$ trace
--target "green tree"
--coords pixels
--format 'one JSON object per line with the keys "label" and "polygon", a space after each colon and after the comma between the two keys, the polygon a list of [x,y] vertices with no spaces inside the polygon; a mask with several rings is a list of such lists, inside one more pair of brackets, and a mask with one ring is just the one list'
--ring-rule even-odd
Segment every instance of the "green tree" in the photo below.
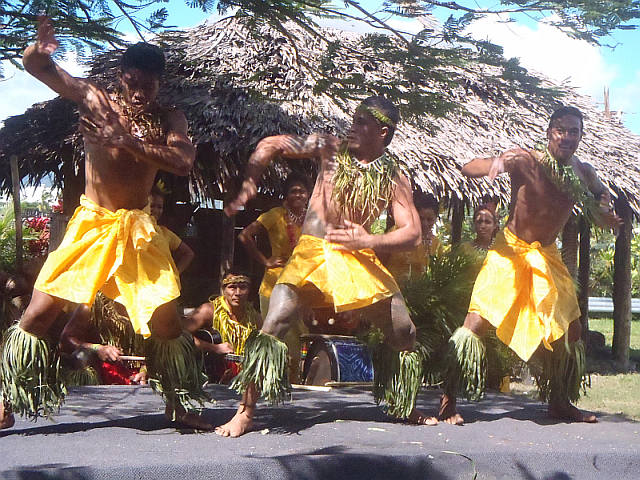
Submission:
{"label": "green tree", "polygon": [[[431,41],[436,37],[446,42],[472,41],[461,35],[462,30],[473,21],[493,13],[506,15],[525,14],[537,20],[543,19],[573,37],[599,44],[601,39],[618,30],[636,29],[638,25],[634,23],[640,16],[640,0],[503,0],[495,6],[483,8],[475,1],[403,0],[386,0],[377,11],[368,11],[356,0],[184,0],[188,6],[207,12],[216,9],[222,14],[233,12],[253,18],[256,23],[267,22],[280,29],[288,19],[317,34],[316,18],[322,17],[341,18],[362,21],[392,33],[409,47],[414,43],[413,47],[427,40]],[[156,32],[164,28],[168,18],[167,9],[159,5],[167,0],[139,0],[132,2],[120,0],[0,0],[0,60],[16,61],[25,47],[35,36],[37,14],[44,12],[54,19],[62,42],[61,54],[73,47],[82,58],[87,46],[92,52],[107,45],[117,46],[125,44],[120,31],[122,21],[128,22],[141,38],[145,32]],[[391,16],[425,19],[437,9],[445,9],[452,12],[440,32],[435,33],[429,22],[424,22],[425,28],[411,39],[388,25],[387,21]]]}
{"label": "green tree", "polygon": [[[591,260],[590,296],[594,296],[611,297],[613,290],[613,278],[615,246],[616,238],[613,233],[592,227]],[[640,233],[636,233],[631,240],[631,284],[632,296],[637,299],[640,294]]]}
{"label": "green tree", "polygon": [[[154,8],[167,0],[136,0],[131,2],[120,0],[37,0],[33,1],[17,0],[0,0],[0,78],[2,78],[2,61],[9,61],[21,69],[21,64],[17,61],[21,56],[24,49],[35,37],[37,30],[37,15],[45,13],[53,18],[61,44],[60,54],[74,50],[79,58],[85,58],[88,52],[93,53],[107,46],[121,46],[125,44],[120,30],[122,21],[128,22],[142,39],[144,32],[156,32],[162,29],[168,17],[168,13],[165,7]],[[215,0],[184,0],[188,6],[210,12],[215,4]]]}
{"label": "green tree", "polygon": [[[4,271],[10,273],[14,272],[16,260],[16,239],[15,216],[12,202],[0,203],[0,271]],[[23,225],[23,245],[27,246],[29,241],[38,239],[38,234],[28,227]],[[29,208],[30,204],[22,201],[21,208],[24,209]]]}

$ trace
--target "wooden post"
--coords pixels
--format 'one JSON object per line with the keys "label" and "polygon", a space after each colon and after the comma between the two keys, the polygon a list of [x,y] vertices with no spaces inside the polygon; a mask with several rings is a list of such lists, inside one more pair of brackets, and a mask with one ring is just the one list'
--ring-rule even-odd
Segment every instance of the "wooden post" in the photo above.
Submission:
{"label": "wooden post", "polygon": [[[226,271],[233,266],[235,243],[235,229],[236,221],[235,217],[228,217],[223,211],[220,238],[220,266],[219,285],[222,285],[223,277]],[[225,186],[227,191],[223,203],[225,206],[236,197],[241,187],[241,180],[237,177],[229,180]]]}
{"label": "wooden post", "polygon": [[613,283],[613,292],[612,296],[614,305],[613,318],[614,327],[612,347],[612,358],[621,364],[623,371],[627,371],[629,366],[631,315],[631,240],[633,232],[631,209],[626,198],[620,193],[615,202],[616,213],[620,216],[623,222],[615,244]]}
{"label": "wooden post", "polygon": [[23,265],[23,238],[20,196],[20,179],[18,163],[18,159],[16,155],[10,155],[13,197],[15,223],[16,259],[16,270],[21,272]]}
{"label": "wooden post", "polygon": [[582,337],[585,342],[589,340],[589,326],[588,305],[590,273],[590,223],[581,214],[579,224],[580,237],[579,250],[578,282],[580,289],[578,298],[581,311],[581,315],[580,319],[582,327]]}
{"label": "wooden post", "polygon": [[460,243],[462,235],[462,230],[464,219],[464,206],[461,200],[456,196],[452,196],[452,214],[451,237],[451,245],[457,245]]}
{"label": "wooden post", "polygon": [[220,261],[220,271],[219,282],[222,286],[222,280],[225,273],[227,271],[233,266],[234,251],[235,243],[235,217],[229,217],[223,213],[222,218],[221,232]]}
{"label": "wooden post", "polygon": [[576,218],[573,214],[566,223],[563,229],[562,238],[562,258],[572,277],[575,279],[577,275],[577,264],[578,242],[578,228]]}
{"label": "wooden post", "polygon": [[61,167],[62,179],[63,189],[62,187],[63,212],[69,219],[80,203],[80,198],[84,190],[85,179],[84,162],[80,164],[77,173],[73,161],[73,147],[69,145],[60,150],[63,161]]}

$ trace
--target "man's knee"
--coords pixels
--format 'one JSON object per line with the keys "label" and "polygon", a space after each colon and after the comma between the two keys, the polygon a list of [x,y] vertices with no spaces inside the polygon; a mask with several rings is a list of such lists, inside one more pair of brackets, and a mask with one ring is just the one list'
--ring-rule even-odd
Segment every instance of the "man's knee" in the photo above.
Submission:
{"label": "man's knee", "polygon": [[282,317],[284,316],[272,315],[268,315],[263,324],[261,331],[270,335],[274,336],[282,341],[286,335],[291,329],[293,324],[294,316]]}
{"label": "man's knee", "polygon": [[481,337],[485,336],[487,331],[490,326],[489,322],[478,314],[477,313],[469,312],[466,317],[463,326],[465,327],[477,335]]}
{"label": "man's knee", "polygon": [[282,340],[291,327],[293,323],[300,315],[300,307],[301,307],[297,293],[293,288],[285,284],[277,284],[274,288],[270,299],[269,310],[261,329],[265,333],[272,335]]}
{"label": "man's knee", "polygon": [[58,315],[64,307],[67,301],[57,297],[55,297],[34,289],[30,303],[21,318],[19,324],[22,329],[34,335],[39,336],[45,335],[55,321]]}
{"label": "man's knee", "polygon": [[175,299],[156,308],[150,320],[152,333],[158,338],[165,339],[174,339],[180,336],[182,332],[182,324],[180,321],[177,310],[177,304]]}
{"label": "man's knee", "polygon": [[398,340],[400,344],[398,349],[402,351],[409,350],[407,351],[413,350],[416,340],[416,329],[414,324],[410,320],[409,325],[403,325],[399,332],[400,334]]}

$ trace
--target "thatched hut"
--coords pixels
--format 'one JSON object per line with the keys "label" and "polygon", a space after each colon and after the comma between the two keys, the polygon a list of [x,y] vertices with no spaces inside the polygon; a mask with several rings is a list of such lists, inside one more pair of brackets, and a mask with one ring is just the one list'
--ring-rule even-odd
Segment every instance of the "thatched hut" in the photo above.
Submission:
{"label": "thatched hut", "polygon": [[[390,148],[397,155],[416,187],[447,200],[454,213],[454,237],[459,234],[464,208],[477,204],[487,193],[507,204],[510,194],[508,181],[502,178],[492,184],[484,180],[467,179],[460,174],[460,166],[476,156],[487,156],[515,146],[530,146],[543,137],[551,111],[560,103],[578,106],[585,115],[585,137],[578,154],[594,166],[611,191],[627,221],[621,237],[630,239],[630,221],[640,216],[639,166],[640,138],[623,127],[618,121],[605,118],[589,98],[579,95],[569,86],[557,86],[541,75],[531,75],[505,59],[479,62],[481,55],[462,53],[457,62],[433,64],[434,75],[407,82],[406,70],[381,55],[380,45],[365,35],[323,28],[314,36],[292,24],[282,31],[267,26],[248,28],[241,19],[231,18],[157,38],[165,49],[169,66],[160,99],[181,108],[186,113],[197,152],[196,164],[188,184],[176,179],[167,179],[175,198],[183,207],[181,215],[184,224],[194,211],[188,203],[221,198],[243,174],[248,157],[259,139],[272,134],[322,131],[344,136],[357,101],[367,95],[393,92],[404,98],[402,107],[410,107],[409,94],[463,107],[437,116],[428,111],[420,116],[405,116]],[[25,114],[7,119],[0,133],[0,190],[10,190],[9,155],[19,156],[23,175],[37,183],[45,172],[53,172],[58,182],[66,184],[65,203],[72,205],[80,192],[71,179],[82,180],[82,145],[75,129],[76,115],[68,102],[58,99],[31,107]],[[118,52],[109,52],[92,61],[91,76],[101,83],[112,87],[117,81]],[[211,244],[220,234],[209,225],[224,223],[220,211],[206,222],[199,222],[200,240],[209,252],[232,251],[232,245]],[[292,166],[278,162],[267,174],[262,185],[263,193],[279,192],[281,180]],[[270,201],[262,197],[238,221],[239,227],[256,218],[254,210],[270,207]],[[197,262],[211,274],[215,262]],[[312,172],[312,163],[300,167]],[[226,222],[227,231],[233,231],[234,225]]]}

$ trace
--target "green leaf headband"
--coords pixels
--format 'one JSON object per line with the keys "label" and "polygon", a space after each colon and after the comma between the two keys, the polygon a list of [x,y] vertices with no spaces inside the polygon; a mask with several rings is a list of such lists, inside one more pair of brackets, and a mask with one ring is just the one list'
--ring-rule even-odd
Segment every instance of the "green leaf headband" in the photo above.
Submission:
{"label": "green leaf headband", "polygon": [[374,107],[362,104],[360,104],[356,110],[363,110],[369,113],[374,116],[377,120],[386,125],[390,126],[394,128],[396,127],[396,123],[394,122],[388,117],[378,109]]}

